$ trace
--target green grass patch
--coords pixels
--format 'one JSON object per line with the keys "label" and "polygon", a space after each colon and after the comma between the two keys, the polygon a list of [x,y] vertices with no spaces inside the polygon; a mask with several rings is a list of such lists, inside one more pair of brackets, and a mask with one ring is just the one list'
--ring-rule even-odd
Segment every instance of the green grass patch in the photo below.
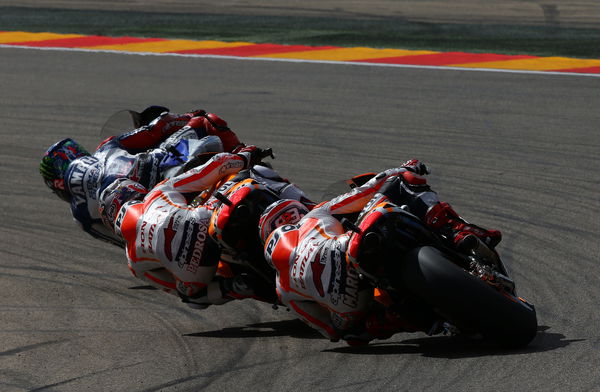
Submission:
{"label": "green grass patch", "polygon": [[261,43],[349,46],[363,46],[381,48],[423,49],[441,51],[488,52],[508,54],[529,54],[543,56],[563,56],[585,58],[600,58],[600,29],[563,28],[559,26],[533,26],[419,23],[397,18],[365,19],[341,19],[308,17],[159,13],[99,11],[9,7],[0,7],[0,30],[41,32],[72,33],[114,36],[130,36],[232,41],[245,41]]}

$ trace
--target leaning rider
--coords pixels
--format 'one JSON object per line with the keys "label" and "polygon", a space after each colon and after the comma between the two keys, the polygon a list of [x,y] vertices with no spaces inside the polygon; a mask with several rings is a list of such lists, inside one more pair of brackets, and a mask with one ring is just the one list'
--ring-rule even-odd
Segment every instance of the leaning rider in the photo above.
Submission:
{"label": "leaning rider", "polygon": [[[199,110],[183,114],[170,113],[167,107],[151,106],[139,114],[137,129],[115,137],[111,137],[101,143],[93,154],[89,154],[81,145],[69,138],[57,142],[47,150],[40,164],[40,172],[47,186],[60,198],[70,203],[74,220],[88,233],[94,237],[123,247],[122,240],[117,237],[102,224],[98,211],[97,189],[108,185],[117,178],[132,178],[149,189],[165,177],[159,169],[160,160],[167,158],[169,146],[176,146],[181,139],[201,139],[209,135],[217,135],[223,147],[216,146],[216,152],[232,150],[242,145],[235,133],[228,128],[226,122],[216,115]],[[210,147],[215,148],[214,139]],[[159,148],[155,148],[162,142]]]}
{"label": "leaning rider", "polygon": [[[213,188],[223,180],[235,174],[235,178],[251,175],[266,186],[278,189],[288,197],[296,196],[304,200],[304,194],[292,184],[272,174],[277,172],[260,166],[255,166],[263,157],[264,151],[253,146],[242,148],[238,153],[219,153],[204,164],[158,184],[149,192],[141,185],[129,179],[121,178],[109,185],[100,195],[100,214],[106,226],[125,242],[128,265],[134,276],[154,286],[179,297],[191,307],[201,309],[213,304],[221,304],[231,300],[249,298],[264,299],[269,296],[273,289],[257,282],[257,276],[248,273],[232,275],[227,263],[221,263],[221,245],[209,235],[209,224],[219,202],[217,198],[211,196],[206,203],[192,207],[189,200],[202,192]],[[262,177],[261,173],[270,177]]]}
{"label": "leaning rider", "polygon": [[[392,229],[385,224],[383,217],[393,213],[402,206],[421,219],[436,232],[443,234],[451,246],[460,247],[464,239],[470,235],[475,235],[489,247],[493,249],[501,239],[501,232],[494,230],[489,230],[467,223],[448,204],[439,201],[436,194],[429,187],[423,175],[428,174],[426,166],[416,160],[411,160],[401,167],[384,171],[375,176],[365,184],[343,195],[315,207],[309,214],[307,210],[298,213],[302,206],[295,203],[296,213],[286,215],[288,219],[282,219],[281,214],[273,210],[267,211],[261,218],[259,226],[265,245],[265,258],[277,270],[276,285],[281,302],[308,324],[333,341],[344,339],[350,344],[364,344],[373,339],[389,338],[393,333],[403,331],[429,331],[436,320],[428,315],[397,308],[374,308],[374,285],[369,283],[370,271],[361,268],[359,260],[370,251],[374,251],[378,258],[385,257],[385,242]],[[353,231],[345,227],[338,219],[342,216],[361,212]],[[376,232],[379,237],[377,243],[362,238],[369,232]],[[298,216],[306,214],[299,222]]]}

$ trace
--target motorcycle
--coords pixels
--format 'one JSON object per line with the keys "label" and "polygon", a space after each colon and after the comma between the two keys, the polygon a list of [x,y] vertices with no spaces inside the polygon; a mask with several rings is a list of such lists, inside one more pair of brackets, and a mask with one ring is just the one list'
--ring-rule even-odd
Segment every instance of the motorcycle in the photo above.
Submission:
{"label": "motorcycle", "polygon": [[[383,275],[374,279],[359,275],[362,280],[372,285],[374,292],[374,307],[385,309],[402,309],[407,317],[429,327],[423,331],[431,335],[441,333],[481,337],[505,347],[522,347],[527,345],[537,334],[537,320],[535,307],[517,294],[515,283],[498,254],[486,246],[475,236],[468,237],[463,244],[464,249],[460,252],[448,246],[449,242],[426,226],[418,217],[410,213],[405,206],[397,217],[394,241],[402,250],[393,259],[376,260],[377,268],[384,271]],[[274,270],[266,263],[257,229],[258,218],[267,205],[279,199],[280,195],[248,178],[241,181],[227,181],[213,195],[218,201],[218,208],[226,209],[226,218],[219,229],[219,221],[211,221],[212,232],[236,260],[241,261],[261,276],[266,287],[274,287]],[[366,173],[343,182],[352,188],[362,185],[373,177],[374,173]],[[356,224],[358,215],[341,217],[342,224],[349,230],[359,230]]]}
{"label": "motorcycle", "polygon": [[[442,332],[481,337],[508,347],[521,347],[527,345],[537,334],[537,319],[535,307],[517,294],[515,282],[511,278],[506,267],[496,252],[489,249],[474,236],[466,240],[468,252],[460,252],[448,246],[446,241],[427,227],[421,220],[406,209],[400,209],[392,241],[401,245],[402,251],[390,259],[377,260],[385,273],[375,280],[361,277],[372,285],[378,307],[419,309],[417,318],[434,320],[427,332],[433,334]],[[267,206],[282,198],[282,193],[260,181],[250,170],[226,179],[216,187],[198,196],[192,204],[198,205],[208,203],[215,209],[209,232],[223,248],[223,260],[237,273],[251,272],[261,279],[256,286],[259,299],[276,304],[275,273],[263,256],[263,246],[258,233],[258,219]],[[175,175],[200,164],[207,155],[192,154],[183,146],[170,151],[172,161],[181,163],[171,166]],[[343,182],[351,187],[361,186],[374,175],[368,173]],[[348,230],[357,230],[356,222],[357,216],[349,216],[341,220]]]}
{"label": "motorcycle", "polygon": [[[265,260],[263,246],[258,229],[259,218],[269,205],[281,199],[296,199],[309,206],[315,205],[295,185],[280,177],[278,173],[272,169],[270,163],[262,161],[253,167],[227,177],[222,180],[209,189],[195,196],[190,204],[191,208],[203,205],[209,206],[213,211],[209,226],[208,233],[221,247],[221,262],[226,265],[233,275],[245,274],[253,277],[252,285],[258,300],[274,304],[278,301],[275,289],[275,272]],[[261,150],[261,158],[274,157],[271,149]],[[202,162],[192,162],[185,168],[191,168]]]}
{"label": "motorcycle", "polygon": [[[431,335],[442,332],[482,338],[505,347],[513,348],[526,346],[537,334],[537,318],[534,305],[517,294],[515,283],[497,252],[489,248],[472,234],[461,243],[461,252],[448,245],[451,241],[438,233],[434,233],[421,219],[411,213],[406,206],[396,203],[398,212],[394,220],[393,240],[397,249],[403,249],[393,259],[373,260],[376,265],[360,265],[365,269],[383,268],[384,273],[373,279],[365,279],[373,285],[380,306],[406,309],[410,319],[412,310],[417,322],[425,320],[434,321],[427,332]],[[350,180],[351,186],[357,186],[369,179],[372,173]],[[359,230],[353,221],[343,220],[349,230]],[[375,243],[375,247],[386,244]]]}
{"label": "motorcycle", "polygon": [[[154,149],[137,157],[136,163],[144,162],[143,157],[151,165],[156,167],[160,180],[173,177],[206,162],[215,154],[223,151],[222,142],[215,136],[198,137],[194,131],[188,127],[184,127],[158,144]],[[158,116],[165,108],[152,106],[140,113],[132,110],[121,110],[111,115],[100,130],[100,139],[105,140],[113,136],[120,135],[138,128]],[[137,167],[134,162],[133,168]]]}

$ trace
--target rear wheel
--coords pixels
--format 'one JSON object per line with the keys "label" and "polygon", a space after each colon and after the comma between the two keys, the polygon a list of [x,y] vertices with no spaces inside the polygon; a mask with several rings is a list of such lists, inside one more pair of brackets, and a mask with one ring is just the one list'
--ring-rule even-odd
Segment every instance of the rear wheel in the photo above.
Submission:
{"label": "rear wheel", "polygon": [[463,332],[471,334],[481,334],[487,339],[509,347],[521,347],[527,345],[537,334],[537,321],[535,309],[531,305],[516,297],[501,293],[479,279],[471,275],[451,262],[442,252],[435,248],[426,246],[412,250],[398,264],[398,271],[394,274],[399,279],[396,283],[430,305],[439,314],[457,327]]}

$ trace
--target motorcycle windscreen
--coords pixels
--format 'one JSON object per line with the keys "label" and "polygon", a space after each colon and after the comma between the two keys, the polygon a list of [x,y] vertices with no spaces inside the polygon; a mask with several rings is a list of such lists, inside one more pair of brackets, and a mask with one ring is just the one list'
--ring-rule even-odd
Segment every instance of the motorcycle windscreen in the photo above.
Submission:
{"label": "motorcycle windscreen", "polygon": [[117,136],[133,130],[140,126],[140,114],[132,110],[122,110],[115,113],[109,117],[101,129],[99,140],[104,140],[112,136]]}

